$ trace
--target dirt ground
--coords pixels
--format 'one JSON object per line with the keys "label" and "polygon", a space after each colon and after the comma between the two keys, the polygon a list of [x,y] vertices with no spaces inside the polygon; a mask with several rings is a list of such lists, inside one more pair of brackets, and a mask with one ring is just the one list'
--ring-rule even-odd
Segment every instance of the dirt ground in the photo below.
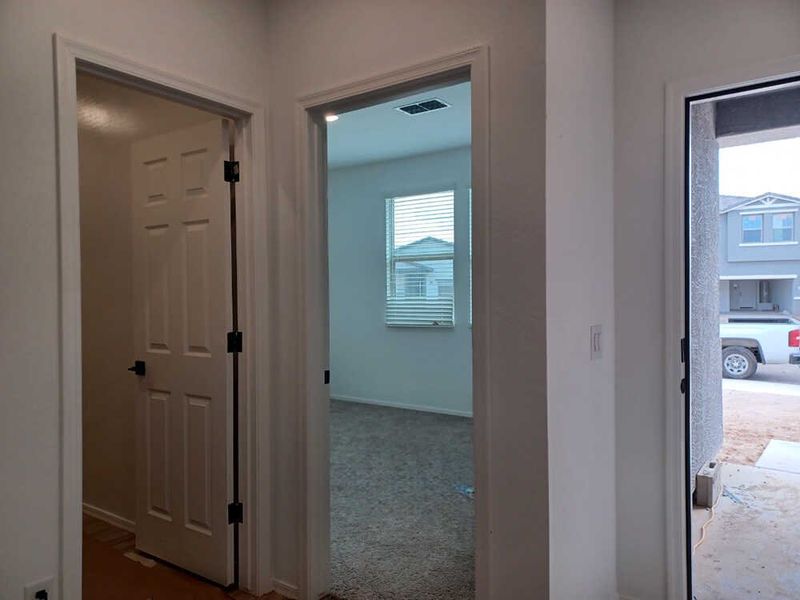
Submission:
{"label": "dirt ground", "polygon": [[771,439],[800,442],[800,397],[725,389],[723,393],[724,443],[717,460],[744,465],[754,465]]}

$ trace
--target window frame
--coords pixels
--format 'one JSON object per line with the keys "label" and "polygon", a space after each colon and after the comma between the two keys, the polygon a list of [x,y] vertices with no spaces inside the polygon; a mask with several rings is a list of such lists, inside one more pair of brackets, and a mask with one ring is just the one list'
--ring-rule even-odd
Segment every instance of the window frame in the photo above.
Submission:
{"label": "window frame", "polygon": [[[772,239],[773,242],[781,243],[794,242],[795,240],[795,212],[787,211],[785,212],[776,212],[771,214],[772,219],[771,223]],[[777,217],[790,217],[790,225],[787,227],[775,227],[775,221]],[[776,239],[775,234],[776,231],[785,231],[789,229],[790,235],[788,239]]]}
{"label": "window frame", "polygon": [[[395,328],[454,329],[456,324],[456,275],[455,271],[456,239],[456,210],[457,186],[453,184],[446,184],[419,189],[406,189],[399,193],[384,193],[385,217],[384,222],[386,271],[384,293],[384,323],[386,327]],[[453,279],[449,321],[432,321],[431,323],[417,322],[404,323],[390,320],[389,309],[393,291],[396,287],[395,264],[405,262],[417,262],[421,260],[451,260]],[[426,255],[422,259],[418,256],[398,258],[395,254],[394,242],[395,236],[395,215],[394,206],[396,200],[409,198],[440,195],[449,193],[451,197],[453,221],[452,228],[453,240],[451,252]]]}
{"label": "window frame", "polygon": [[[750,214],[743,214],[741,217],[741,244],[760,244],[764,243],[764,219],[765,213],[752,213]],[[749,228],[745,227],[746,219],[758,217],[760,221],[760,226],[757,228]],[[749,231],[759,231],[760,235],[758,240],[754,241],[745,239],[745,234]]]}

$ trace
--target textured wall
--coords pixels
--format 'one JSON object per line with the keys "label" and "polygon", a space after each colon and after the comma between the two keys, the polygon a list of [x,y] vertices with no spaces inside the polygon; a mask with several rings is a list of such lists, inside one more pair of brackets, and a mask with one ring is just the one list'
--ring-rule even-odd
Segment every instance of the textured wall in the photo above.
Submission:
{"label": "textured wall", "polygon": [[718,167],[719,155],[714,126],[714,104],[706,103],[691,107],[691,246],[690,262],[691,284],[690,328],[691,338],[691,461],[692,475],[696,474],[703,464],[715,456],[722,442],[721,354],[719,336],[719,268]]}

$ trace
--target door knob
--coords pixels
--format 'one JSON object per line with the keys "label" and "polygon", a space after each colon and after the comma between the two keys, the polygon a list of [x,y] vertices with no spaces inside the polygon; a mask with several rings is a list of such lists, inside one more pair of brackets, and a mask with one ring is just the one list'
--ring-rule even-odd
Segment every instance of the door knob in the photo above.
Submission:
{"label": "door knob", "polygon": [[129,367],[127,370],[134,373],[138,376],[144,376],[146,372],[146,366],[145,361],[136,360],[133,366]]}

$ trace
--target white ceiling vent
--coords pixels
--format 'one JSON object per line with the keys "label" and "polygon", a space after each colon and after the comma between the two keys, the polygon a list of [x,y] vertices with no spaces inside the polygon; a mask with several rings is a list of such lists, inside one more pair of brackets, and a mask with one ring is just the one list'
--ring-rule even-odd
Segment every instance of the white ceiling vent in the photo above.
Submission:
{"label": "white ceiling vent", "polygon": [[398,107],[395,109],[411,116],[415,116],[421,114],[444,109],[450,107],[450,105],[439,99],[434,98]]}

